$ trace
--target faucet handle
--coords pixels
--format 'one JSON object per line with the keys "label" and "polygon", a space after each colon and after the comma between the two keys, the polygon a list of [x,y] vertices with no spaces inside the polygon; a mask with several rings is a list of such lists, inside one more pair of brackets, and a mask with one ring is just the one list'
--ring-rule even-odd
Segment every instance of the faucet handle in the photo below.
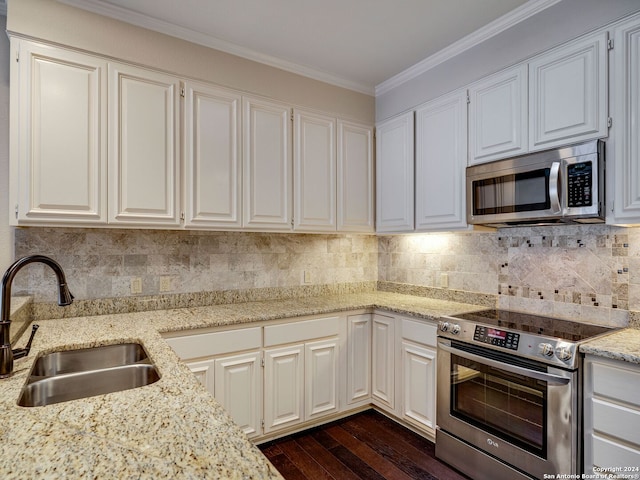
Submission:
{"label": "faucet handle", "polygon": [[13,355],[14,359],[24,357],[28,355],[30,351],[33,339],[39,327],[38,323],[32,326],[32,331],[28,341],[24,348],[18,349],[13,350]]}

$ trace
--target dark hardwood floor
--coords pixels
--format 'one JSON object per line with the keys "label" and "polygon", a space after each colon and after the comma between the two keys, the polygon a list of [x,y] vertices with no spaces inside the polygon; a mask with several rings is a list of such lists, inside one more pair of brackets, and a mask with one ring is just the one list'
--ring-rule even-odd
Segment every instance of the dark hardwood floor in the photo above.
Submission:
{"label": "dark hardwood floor", "polygon": [[414,479],[437,480],[464,480],[468,478],[436,459],[434,444],[396,423],[374,410],[370,410],[294,435],[260,445],[262,451],[283,476],[287,480],[365,480],[407,480]]}

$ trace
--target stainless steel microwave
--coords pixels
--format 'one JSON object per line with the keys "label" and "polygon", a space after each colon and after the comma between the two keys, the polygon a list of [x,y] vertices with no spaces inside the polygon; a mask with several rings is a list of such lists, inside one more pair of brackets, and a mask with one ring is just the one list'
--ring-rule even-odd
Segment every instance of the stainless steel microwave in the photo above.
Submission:
{"label": "stainless steel microwave", "polygon": [[466,173],[467,223],[500,227],[527,224],[582,223],[604,223],[605,162],[604,155],[604,144],[600,139],[588,142],[468,167]]}

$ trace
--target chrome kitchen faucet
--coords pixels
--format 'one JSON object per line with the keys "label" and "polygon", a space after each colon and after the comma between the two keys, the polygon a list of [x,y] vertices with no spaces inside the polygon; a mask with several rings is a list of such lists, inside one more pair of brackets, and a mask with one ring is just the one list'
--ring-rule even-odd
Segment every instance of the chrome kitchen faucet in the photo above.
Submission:
{"label": "chrome kitchen faucet", "polygon": [[0,378],[5,378],[11,375],[13,368],[14,358],[20,358],[28,355],[34,335],[37,329],[37,325],[34,325],[31,336],[26,347],[22,349],[12,350],[10,336],[10,321],[11,286],[15,276],[21,268],[28,264],[36,262],[43,263],[51,267],[56,275],[58,283],[58,305],[63,306],[70,305],[73,301],[73,297],[68,288],[63,270],[57,262],[47,256],[39,255],[31,255],[19,259],[12,264],[6,271],[2,279],[1,287],[0,308]]}

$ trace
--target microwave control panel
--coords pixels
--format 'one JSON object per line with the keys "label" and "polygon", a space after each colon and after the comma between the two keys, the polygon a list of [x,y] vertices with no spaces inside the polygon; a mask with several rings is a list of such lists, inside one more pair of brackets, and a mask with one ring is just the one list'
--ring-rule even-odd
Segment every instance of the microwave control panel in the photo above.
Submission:
{"label": "microwave control panel", "polygon": [[586,207],[592,205],[592,162],[582,162],[573,164],[567,165],[567,207]]}

